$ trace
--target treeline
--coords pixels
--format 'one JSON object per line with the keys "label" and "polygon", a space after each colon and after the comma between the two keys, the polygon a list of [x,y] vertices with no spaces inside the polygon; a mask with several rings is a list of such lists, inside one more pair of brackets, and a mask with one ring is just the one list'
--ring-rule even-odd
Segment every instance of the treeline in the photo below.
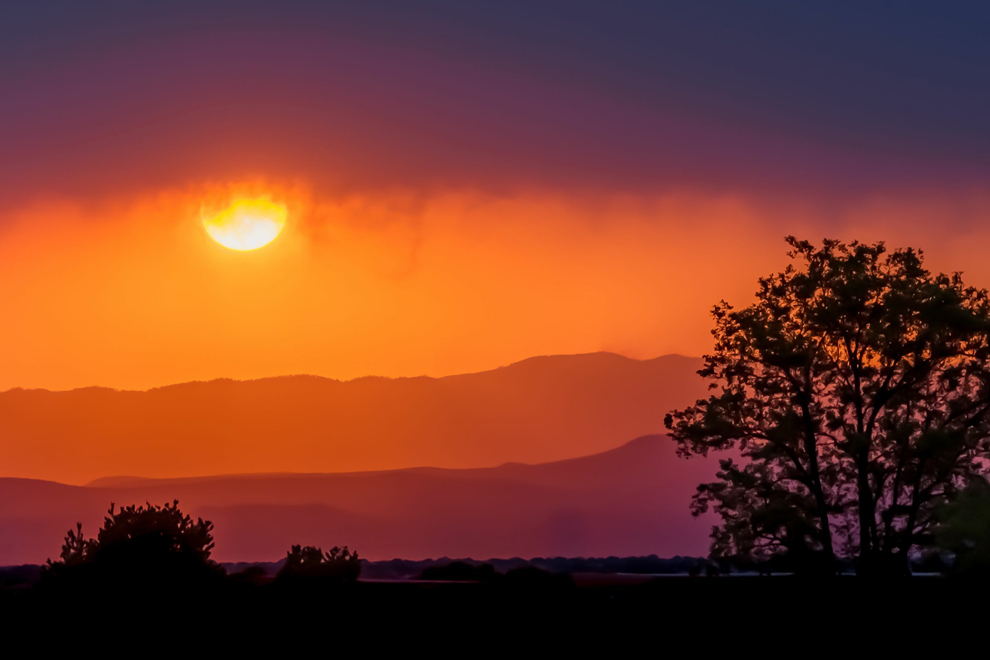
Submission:
{"label": "treeline", "polygon": [[[668,558],[649,556],[582,558],[548,557],[475,560],[471,558],[441,558],[418,560],[398,559],[375,561],[359,559],[360,576],[369,580],[454,580],[487,581],[489,576],[503,576],[513,571],[534,568],[552,574],[586,574],[680,575],[695,576],[790,573],[794,568],[781,561],[756,565],[740,559],[714,560],[702,557],[676,556]],[[274,579],[286,564],[286,559],[269,562],[225,562],[218,564],[228,576],[243,581],[267,582]],[[44,565],[0,566],[0,587],[27,587],[37,582],[43,570]],[[952,571],[951,557],[944,558],[938,553],[918,555],[912,563],[912,572],[916,574],[948,573]],[[855,573],[852,561],[842,561],[842,574]],[[480,569],[476,574],[462,568]]]}
{"label": "treeline", "polygon": [[[437,570],[457,565],[473,567],[491,566],[492,572],[503,575],[519,569],[534,568],[551,573],[569,574],[575,573],[685,575],[704,572],[711,561],[701,557],[682,557],[662,558],[656,555],[622,557],[538,557],[527,559],[521,557],[484,559],[440,557],[420,560],[400,559],[373,561],[361,559],[361,576],[366,579],[385,580],[437,579]],[[282,567],[284,560],[274,562],[239,562],[221,564],[229,573],[234,574],[249,571],[274,577]]]}
{"label": "treeline", "polygon": [[[183,514],[176,501],[162,505],[129,506],[117,509],[112,502],[102,526],[95,537],[87,538],[79,524],[67,533],[58,560],[49,559],[37,572],[34,587],[42,591],[82,590],[119,591],[169,591],[218,588],[230,582],[249,583],[265,577],[262,571],[249,569],[233,575],[211,557],[214,544],[212,523]],[[361,570],[360,557],[346,547],[334,547],[328,550],[313,546],[292,545],[274,577],[275,583],[287,585],[311,584],[344,585],[356,582]]]}
{"label": "treeline", "polygon": [[[293,544],[280,562],[220,563],[213,561],[213,523],[184,514],[176,501],[163,505],[130,506],[118,509],[112,503],[98,535],[87,539],[80,525],[67,533],[59,558],[40,566],[16,566],[0,568],[0,589],[33,586],[45,591],[72,588],[131,589],[197,587],[234,583],[240,585],[344,585],[356,582],[361,575],[369,580],[415,580],[564,585],[557,577],[584,573],[709,576],[751,574],[804,573],[804,557],[779,553],[762,562],[739,556],[662,558],[658,556],[585,558],[547,557],[476,560],[443,558],[419,560],[366,561],[346,547],[320,548]],[[940,542],[913,555],[910,566],[913,573],[963,574],[969,577],[990,575],[990,489],[969,493],[945,510]],[[852,559],[840,560],[840,573],[855,573]]]}

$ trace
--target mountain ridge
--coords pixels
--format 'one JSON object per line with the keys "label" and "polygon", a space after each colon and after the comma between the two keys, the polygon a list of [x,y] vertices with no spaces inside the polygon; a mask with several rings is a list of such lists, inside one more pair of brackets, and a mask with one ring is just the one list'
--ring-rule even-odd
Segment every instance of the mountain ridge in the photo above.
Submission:
{"label": "mountain ridge", "polygon": [[610,351],[599,351],[595,352],[570,354],[551,354],[532,356],[504,365],[478,371],[434,376],[424,374],[412,376],[386,376],[370,374],[347,379],[341,379],[315,374],[304,373],[288,374],[242,379],[219,377],[203,380],[192,380],[166,384],[144,389],[117,388],[100,385],[91,385],[63,390],[40,388],[13,387],[0,391],[0,395],[15,392],[61,394],[90,391],[101,391],[125,394],[141,394],[182,387],[223,383],[242,384],[299,379],[343,384],[366,380],[404,381],[409,380],[440,380],[481,375],[513,368],[542,360],[562,358],[585,358],[599,356],[615,357],[625,361],[647,363],[662,360],[678,360],[699,361],[701,358],[672,353],[644,359],[634,358]]}
{"label": "mountain ridge", "polygon": [[442,468],[486,467],[507,462],[541,463],[593,454],[621,445],[630,438],[662,432],[664,414],[708,394],[704,382],[696,373],[701,360],[670,355],[643,361],[607,353],[537,357],[494,370],[436,378],[364,378],[345,382],[304,375],[247,381],[226,380],[182,384],[140,392],[92,388],[59,392],[14,389],[0,395],[0,474],[82,484],[110,475],[134,475],[151,478],[204,476],[214,474],[392,470],[426,465]]}
{"label": "mountain ridge", "polygon": [[[446,468],[431,466],[416,466],[391,470],[379,470],[340,472],[288,472],[221,474],[174,478],[160,478],[125,475],[104,477],[73,487],[96,488],[118,488],[151,485],[181,484],[225,480],[291,478],[311,478],[353,475],[370,475],[401,472],[432,472],[436,473],[453,472],[461,473],[468,472],[480,473],[514,469],[539,468],[545,466],[572,465],[595,460],[622,453],[641,443],[668,438],[661,434],[651,434],[633,439],[618,447],[595,454],[541,463],[505,462],[494,466],[466,468]],[[40,480],[26,479],[30,481],[44,481],[61,485],[70,485],[48,480]],[[0,480],[9,479],[1,476]]]}
{"label": "mountain ridge", "polygon": [[64,534],[79,522],[89,537],[98,529],[109,506],[178,501],[184,512],[213,521],[218,561],[255,561],[279,559],[291,544],[349,545],[370,559],[415,558],[446,556],[610,556],[698,554],[705,550],[711,517],[691,517],[688,504],[697,484],[711,479],[717,467],[714,459],[677,460],[674,443],[664,436],[650,435],[625,443],[622,447],[591,456],[534,465],[462,469],[417,468],[375,472],[295,475],[240,475],[234,478],[150,480],[139,483],[90,487],[27,479],[0,479],[0,565],[41,562],[57,555]]}

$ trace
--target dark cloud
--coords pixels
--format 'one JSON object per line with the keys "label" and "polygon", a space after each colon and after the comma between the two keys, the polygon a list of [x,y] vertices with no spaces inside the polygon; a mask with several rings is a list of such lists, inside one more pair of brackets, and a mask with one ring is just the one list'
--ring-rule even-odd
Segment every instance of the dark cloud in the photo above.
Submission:
{"label": "dark cloud", "polygon": [[306,178],[325,188],[393,186],[539,186],[632,189],[681,187],[849,194],[877,189],[980,185],[990,169],[990,130],[987,126],[990,8],[982,3],[601,2],[338,2],[4,3],[0,10],[0,191],[7,201],[38,194],[103,195],[126,189],[255,176]]}

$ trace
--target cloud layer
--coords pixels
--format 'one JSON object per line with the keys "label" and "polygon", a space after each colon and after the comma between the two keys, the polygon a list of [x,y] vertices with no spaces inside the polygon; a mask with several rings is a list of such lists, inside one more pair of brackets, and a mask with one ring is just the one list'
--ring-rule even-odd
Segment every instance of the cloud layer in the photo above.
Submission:
{"label": "cloud layer", "polygon": [[[982,256],[990,210],[985,184],[990,168],[990,132],[984,119],[990,90],[978,83],[990,64],[985,6],[930,9],[902,4],[894,14],[857,3],[831,3],[828,8],[772,3],[699,2],[673,9],[650,3],[504,2],[495,7],[458,2],[378,3],[171,3],[163,5],[107,2],[48,6],[6,3],[0,12],[0,317],[17,321],[0,325],[0,387],[151,386],[193,378],[248,377],[305,372],[331,376],[443,374],[488,368],[536,354],[613,350],[641,357],[708,350],[709,307],[721,298],[744,305],[758,276],[784,266],[782,236],[856,238],[925,247],[935,269],[963,270],[975,284],[990,284]],[[260,253],[233,256],[209,241],[197,222],[202,205],[257,191],[282,196],[291,213],[284,235]]]}

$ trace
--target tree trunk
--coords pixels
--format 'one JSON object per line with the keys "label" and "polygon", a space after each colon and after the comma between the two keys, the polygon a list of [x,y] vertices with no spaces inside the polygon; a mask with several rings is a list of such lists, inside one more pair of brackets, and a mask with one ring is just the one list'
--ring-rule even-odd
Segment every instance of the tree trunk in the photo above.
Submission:
{"label": "tree trunk", "polygon": [[874,511],[872,493],[869,485],[868,468],[868,459],[861,451],[856,460],[857,471],[858,510],[859,526],[859,560],[856,573],[868,575],[874,572],[876,562],[875,551],[871,538],[871,530],[874,520]]}
{"label": "tree trunk", "polygon": [[833,566],[837,565],[833,545],[827,504],[821,482],[817,449],[817,438],[812,420],[808,398],[803,391],[798,393],[805,424],[805,450],[808,456],[809,472],[813,486],[813,494],[815,498],[821,527],[821,540],[823,552],[828,560]]}

